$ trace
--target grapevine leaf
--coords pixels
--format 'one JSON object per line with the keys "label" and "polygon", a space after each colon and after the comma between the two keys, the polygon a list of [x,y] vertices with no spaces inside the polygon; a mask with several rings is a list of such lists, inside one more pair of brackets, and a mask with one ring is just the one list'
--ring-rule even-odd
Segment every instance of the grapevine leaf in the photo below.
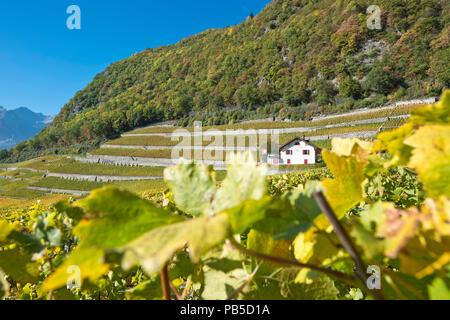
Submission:
{"label": "grapevine leaf", "polygon": [[356,151],[360,156],[366,155],[370,152],[373,146],[373,143],[369,141],[364,141],[357,138],[332,138],[332,151],[340,156],[349,156],[354,155]]}
{"label": "grapevine leaf", "polygon": [[339,243],[334,239],[335,235],[332,233],[328,234],[326,231],[318,230],[315,226],[304,233],[300,233],[293,242],[295,259],[303,263],[309,263],[317,265],[322,265],[330,263],[339,253],[335,243]]}
{"label": "grapevine leaf", "polygon": [[223,213],[227,214],[229,218],[230,224],[234,233],[242,233],[255,224],[264,220],[268,216],[267,212],[273,207],[277,207],[278,203],[276,199],[269,196],[266,196],[258,200],[248,200],[244,201],[240,204],[232,208],[223,211]]}
{"label": "grapevine leaf", "polygon": [[[305,232],[315,225],[317,219],[321,214],[321,210],[313,196],[313,192],[320,188],[320,183],[316,182],[308,181],[304,188],[300,188],[296,190],[288,192],[285,196],[289,201],[293,208],[293,213],[287,217],[290,219],[282,231],[276,234],[274,238],[279,239],[294,240],[297,235],[301,232]],[[285,217],[287,212],[283,210],[284,215]]]}
{"label": "grapevine leaf", "polygon": [[15,225],[8,223],[5,221],[0,221],[0,243],[6,241],[11,232],[16,229]]}
{"label": "grapevine leaf", "polygon": [[189,249],[190,258],[194,263],[198,262],[201,256],[214,247],[220,244],[231,235],[231,228],[228,220],[228,216],[224,214],[220,214],[212,217],[204,217],[193,219],[183,222],[165,226],[155,229],[145,234],[136,240],[119,249],[125,253],[122,261],[122,265],[126,270],[139,262],[145,271],[149,274],[159,271],[172,257],[177,250],[181,249],[187,245]]}
{"label": "grapevine leaf", "polygon": [[160,277],[158,276],[137,285],[137,286],[132,289],[126,292],[125,296],[127,300],[151,300],[149,299],[158,300],[163,300],[163,293],[162,293]]}
{"label": "grapevine leaf", "polygon": [[84,218],[74,229],[74,234],[80,237],[85,245],[89,245],[104,248],[113,248],[122,246],[137,238],[146,232],[161,226],[181,221],[181,217],[173,216],[163,210],[156,207],[151,203],[130,192],[113,187],[105,187],[101,189],[94,190],[88,198],[79,201],[75,203],[85,210],[86,214]]}
{"label": "grapevine leaf", "polygon": [[73,280],[80,281],[80,286],[85,278],[94,281],[108,271],[109,267],[104,260],[104,251],[100,249],[88,246],[83,246],[82,244],[75,249],[58,269],[45,280],[43,284],[43,289],[46,291],[59,288],[67,284],[68,281],[72,279],[72,275],[74,271],[73,266],[80,271],[79,277],[81,278]]}
{"label": "grapevine leaf", "polygon": [[356,242],[363,250],[366,256],[371,259],[376,257],[384,252],[384,242],[376,238],[375,236],[360,225],[355,223],[352,230],[351,235],[355,238]]}
{"label": "grapevine leaf", "polygon": [[430,197],[437,197],[442,194],[450,197],[450,125],[435,125],[433,126],[427,126],[419,128],[412,136],[405,140],[405,143],[415,148],[414,149],[409,163],[409,167],[413,168],[419,173],[419,177]]}
{"label": "grapevine leaf", "polygon": [[62,289],[55,290],[53,294],[53,300],[69,301],[70,300],[78,300],[77,298],[71,291],[66,288],[60,288]]}
{"label": "grapevine leaf", "polygon": [[382,281],[381,286],[385,295],[387,299],[394,300],[415,300],[419,299],[422,300],[427,298],[427,287],[429,283],[429,279],[420,280],[411,275],[405,274],[401,272],[395,272],[388,270],[383,270],[381,280]]}
{"label": "grapevine leaf", "polygon": [[217,192],[213,204],[213,211],[217,213],[226,209],[235,207],[241,203],[242,201],[252,199],[257,200],[263,197],[267,192],[267,180],[265,175],[267,171],[267,166],[257,166],[256,162],[252,157],[251,153],[243,154],[238,153],[232,158],[232,162],[227,167],[227,175],[220,188]]}
{"label": "grapevine leaf", "polygon": [[84,214],[83,210],[79,207],[72,206],[71,201],[68,199],[59,202],[54,205],[55,208],[57,212],[61,213],[65,213],[67,216],[73,220],[75,225],[83,218],[83,214]]}
{"label": "grapevine leaf", "polygon": [[326,196],[339,219],[343,218],[346,212],[361,201],[363,200],[363,189],[362,184],[365,179],[364,173],[364,163],[357,160],[356,157],[350,156],[339,156],[338,154],[329,152],[328,150],[324,150],[322,153],[323,158],[336,178],[323,180],[322,184],[326,191]]}
{"label": "grapevine leaf", "polygon": [[321,275],[313,280],[311,283],[305,283],[292,285],[289,289],[289,298],[297,300],[337,300],[339,292],[335,285],[334,281],[327,276]]}
{"label": "grapevine leaf", "polygon": [[414,124],[410,122],[401,127],[393,130],[381,133],[377,136],[377,140],[374,147],[374,151],[382,151],[387,150],[390,154],[392,156],[392,160],[385,164],[387,165],[385,166],[400,165],[398,166],[407,165],[412,153],[413,148],[405,143],[405,139],[409,137],[412,133],[414,129]]}
{"label": "grapevine leaf", "polygon": [[195,216],[200,216],[206,214],[212,214],[211,209],[211,202],[214,197],[217,190],[216,188],[215,173],[210,166],[192,163],[184,163],[171,167],[165,169],[164,174],[165,180],[172,191],[177,207],[186,212]]}
{"label": "grapevine leaf", "polygon": [[[251,230],[248,235],[247,241],[247,245],[248,249],[264,254],[281,258],[289,259],[293,259],[293,255],[290,250],[290,242],[283,240],[276,240],[269,234],[259,232],[255,230]],[[266,270],[270,270],[281,266],[280,264],[264,261],[261,267],[263,272]]]}
{"label": "grapevine leaf", "polygon": [[208,300],[223,300],[227,299],[230,295],[234,293],[238,287],[244,283],[248,278],[247,273],[242,269],[236,269],[229,272],[225,272],[213,269],[211,269],[204,272],[204,280],[205,284],[204,289],[201,295],[203,299]]}
{"label": "grapevine leaf", "polygon": [[431,300],[450,300],[450,288],[442,278],[436,278],[432,283],[432,284],[428,286],[428,290],[429,296]]}
{"label": "grapevine leaf", "polygon": [[380,232],[379,234],[380,230],[386,222],[386,216],[385,211],[389,210],[394,208],[393,204],[388,202],[383,202],[379,201],[371,205],[369,209],[363,210],[360,214],[360,221],[363,226],[366,230],[374,232],[377,237],[381,237]]}
{"label": "grapevine leaf", "polygon": [[416,124],[423,125],[434,125],[439,124],[448,125],[450,122],[450,90],[446,90],[443,94],[440,102],[424,107],[411,110],[411,117],[410,121]]}
{"label": "grapevine leaf", "polygon": [[0,252],[0,268],[9,276],[15,281],[21,283],[37,283],[38,279],[39,272],[38,268],[39,266],[36,262],[32,262],[32,254],[20,247],[17,246],[12,249],[7,249]]}
{"label": "grapevine leaf", "polygon": [[44,283],[44,289],[49,290],[58,288],[66,284],[67,280],[71,275],[66,272],[70,266],[78,266],[81,271],[81,280],[87,278],[93,281],[109,270],[109,266],[104,261],[104,256],[107,250],[122,246],[136,239],[150,230],[162,226],[180,221],[181,218],[170,215],[165,211],[156,207],[149,202],[127,191],[123,191],[113,187],[106,187],[93,191],[89,197],[75,203],[85,210],[86,214],[79,224],[74,228],[73,233],[81,239],[81,243],[69,256],[66,260]]}
{"label": "grapevine leaf", "polygon": [[395,258],[399,252],[403,249],[411,238],[414,237],[419,227],[420,215],[416,207],[408,210],[390,209],[385,211],[386,217],[386,221],[382,228],[380,229],[379,234],[385,238],[385,252],[388,257]]}
{"label": "grapevine leaf", "polygon": [[0,300],[2,300],[8,295],[9,289],[9,283],[6,281],[5,276],[5,275],[1,269],[0,270]]}

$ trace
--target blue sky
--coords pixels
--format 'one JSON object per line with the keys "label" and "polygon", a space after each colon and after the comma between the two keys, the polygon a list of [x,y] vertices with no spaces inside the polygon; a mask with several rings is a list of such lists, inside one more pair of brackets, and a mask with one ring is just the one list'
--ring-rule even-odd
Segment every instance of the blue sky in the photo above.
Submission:
{"label": "blue sky", "polygon": [[[271,0],[190,0],[155,1],[151,0],[47,0],[43,1],[25,0],[1,0],[0,5],[0,105],[10,109],[25,106],[36,112],[47,114],[56,114],[78,90],[83,89],[95,76],[110,64],[146,49],[175,43],[188,36],[212,28],[220,28],[240,23],[252,12],[256,14]],[[81,10],[81,30],[69,30],[66,26],[66,21],[69,16],[65,11],[69,5],[78,5]]]}

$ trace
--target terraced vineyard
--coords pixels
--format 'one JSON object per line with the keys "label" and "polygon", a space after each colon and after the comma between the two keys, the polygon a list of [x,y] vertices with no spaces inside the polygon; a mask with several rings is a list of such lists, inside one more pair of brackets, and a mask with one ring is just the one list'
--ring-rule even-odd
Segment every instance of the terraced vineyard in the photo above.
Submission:
{"label": "terraced vineyard", "polygon": [[[92,151],[86,157],[70,156],[48,156],[15,164],[0,165],[0,208],[22,205],[38,199],[49,202],[66,197],[80,197],[92,190],[107,185],[115,185],[139,193],[150,190],[155,191],[167,188],[162,178],[165,166],[176,164],[181,156],[212,165],[218,170],[217,181],[225,179],[226,160],[230,153],[252,150],[259,162],[266,162],[261,150],[266,147],[268,152],[296,136],[303,136],[310,139],[312,143],[321,148],[330,148],[332,137],[349,137],[372,138],[379,132],[401,126],[409,116],[410,110],[418,106],[414,105],[379,111],[370,110],[365,113],[341,115],[332,118],[295,122],[256,122],[214,127],[192,128],[181,128],[170,126],[154,126],[138,129],[124,134],[119,138],[105,143],[98,149]],[[269,174],[315,169],[324,166],[320,163],[313,165],[290,165],[270,167]],[[271,146],[271,138],[278,138],[278,143]]]}

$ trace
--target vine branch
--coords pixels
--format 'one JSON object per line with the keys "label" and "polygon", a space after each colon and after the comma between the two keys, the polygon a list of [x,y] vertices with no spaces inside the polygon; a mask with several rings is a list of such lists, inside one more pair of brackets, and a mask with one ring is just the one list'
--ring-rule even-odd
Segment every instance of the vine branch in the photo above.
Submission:
{"label": "vine branch", "polygon": [[254,251],[248,249],[244,247],[240,244],[232,237],[227,240],[238,250],[247,255],[252,256],[259,259],[268,261],[280,264],[288,265],[300,268],[306,268],[327,274],[341,280],[353,285],[358,281],[352,276],[348,275],[344,273],[321,267],[313,265],[303,263],[293,260],[281,258],[264,254]]}
{"label": "vine branch", "polygon": [[[322,210],[333,227],[335,232],[343,245],[344,248],[349,254],[354,261],[356,266],[356,274],[363,284],[363,288],[367,290],[367,283],[368,277],[365,272],[367,268],[361,257],[358,252],[350,237],[346,231],[340,223],[338,219],[330,205],[326,199],[322,191],[315,191],[313,195],[321,210]],[[382,294],[380,290],[371,290],[370,292],[373,294],[374,298],[381,300],[384,299]]]}
{"label": "vine branch", "polygon": [[160,272],[162,289],[165,301],[166,300],[171,300],[170,289],[170,285],[169,283],[170,281],[168,273],[168,265],[165,265],[161,270]]}
{"label": "vine branch", "polygon": [[171,289],[172,289],[172,291],[175,295],[177,299],[178,300],[182,300],[180,295],[177,289],[171,280],[169,280],[169,284]]}

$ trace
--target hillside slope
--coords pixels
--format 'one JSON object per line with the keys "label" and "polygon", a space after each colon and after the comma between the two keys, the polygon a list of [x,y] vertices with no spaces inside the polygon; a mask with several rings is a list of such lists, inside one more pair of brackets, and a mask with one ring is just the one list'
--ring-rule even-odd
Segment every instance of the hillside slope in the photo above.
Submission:
{"label": "hillside slope", "polygon": [[[76,144],[84,145],[103,141],[133,128],[159,121],[175,119],[183,126],[196,120],[205,120],[207,125],[215,125],[252,117],[276,116],[301,119],[319,112],[327,112],[364,106],[378,106],[390,100],[431,95],[438,96],[442,88],[450,86],[450,72],[448,68],[450,61],[450,5],[448,1],[432,0],[384,0],[374,1],[322,0],[274,0],[259,14],[233,27],[207,31],[185,39],[174,45],[147,50],[111,65],[65,105],[52,124],[31,140],[21,144],[3,156],[11,161],[34,155],[45,149],[60,148]],[[374,4],[381,7],[382,30],[367,29],[367,7]]]}
{"label": "hillside slope", "polygon": [[0,149],[11,148],[19,142],[29,139],[35,135],[51,122],[53,118],[49,116],[46,116],[40,113],[36,113],[24,107],[19,108],[12,110],[7,110],[0,106]]}

